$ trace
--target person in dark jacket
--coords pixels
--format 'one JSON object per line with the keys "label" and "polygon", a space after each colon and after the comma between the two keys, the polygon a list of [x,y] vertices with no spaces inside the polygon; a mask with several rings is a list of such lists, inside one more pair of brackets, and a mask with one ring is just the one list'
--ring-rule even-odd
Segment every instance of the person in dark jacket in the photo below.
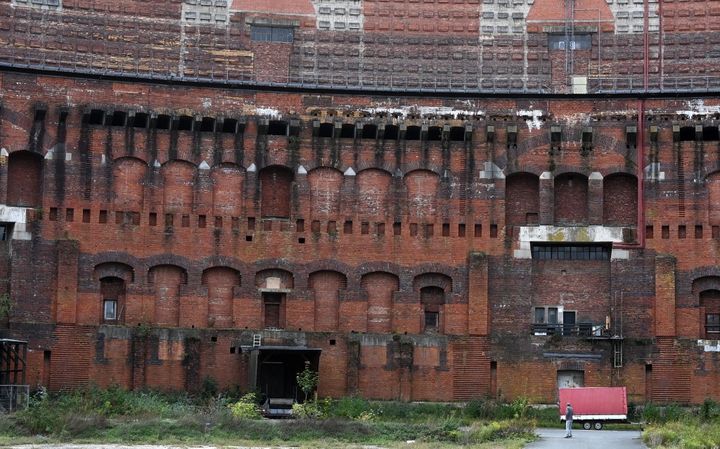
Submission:
{"label": "person in dark jacket", "polygon": [[572,409],[571,403],[568,402],[566,408],[566,412],[565,416],[566,422],[566,434],[565,438],[572,438],[572,431],[573,411],[573,407]]}

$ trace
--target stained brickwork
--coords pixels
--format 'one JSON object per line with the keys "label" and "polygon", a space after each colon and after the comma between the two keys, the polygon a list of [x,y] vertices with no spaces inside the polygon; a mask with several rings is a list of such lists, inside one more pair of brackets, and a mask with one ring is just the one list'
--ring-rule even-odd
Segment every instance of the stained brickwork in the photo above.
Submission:
{"label": "stained brickwork", "polygon": [[[582,371],[586,385],[628,385],[631,401],[696,402],[718,396],[713,317],[720,311],[718,257],[718,100],[714,95],[695,96],[692,89],[712,87],[717,69],[710,3],[581,1],[571,31],[563,28],[569,12],[553,0],[417,2],[290,0],[272,4],[253,0],[161,2],[149,10],[146,3],[67,0],[38,7],[15,0],[0,2],[0,63],[15,69],[0,71],[0,225],[12,230],[0,245],[0,293],[9,292],[15,308],[1,333],[30,340],[29,379],[56,389],[118,384],[124,387],[198,390],[206,377],[247,390],[263,386],[261,352],[290,360],[289,351],[318,361],[321,396],[357,394],[370,398],[412,400],[465,400],[486,394],[554,403],[559,372]],[[672,96],[622,94],[637,87],[671,90]],[[608,97],[583,98],[581,86],[616,90]],[[476,95],[501,88],[505,96]]]}

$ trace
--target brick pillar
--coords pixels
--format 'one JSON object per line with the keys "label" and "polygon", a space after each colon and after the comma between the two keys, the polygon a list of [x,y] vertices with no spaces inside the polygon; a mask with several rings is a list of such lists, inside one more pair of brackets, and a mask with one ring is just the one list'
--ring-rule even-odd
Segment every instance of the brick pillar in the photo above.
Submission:
{"label": "brick pillar", "polygon": [[554,175],[550,172],[544,172],[540,175],[539,186],[539,224],[544,225],[554,225]]}
{"label": "brick pillar", "polygon": [[0,204],[6,204],[7,200],[8,167],[9,155],[5,148],[0,148]]}
{"label": "brick pillar", "polygon": [[675,269],[676,261],[674,257],[667,255],[660,255],[655,257],[655,336],[676,336],[676,324],[675,320],[676,308],[675,285],[676,281],[675,274]]}
{"label": "brick pillar", "polygon": [[[77,323],[77,297],[78,275],[78,264],[79,250],[77,241],[69,240],[60,240],[57,244],[57,273],[56,306],[56,322],[60,324],[70,324]],[[90,322],[96,321],[91,318]]]}
{"label": "brick pillar", "polygon": [[489,331],[488,308],[488,264],[486,254],[479,252],[471,252],[468,258],[468,335],[488,335]]}
{"label": "brick pillar", "polygon": [[588,223],[591,225],[601,225],[603,222],[603,176],[598,172],[594,172],[590,174],[588,181]]}

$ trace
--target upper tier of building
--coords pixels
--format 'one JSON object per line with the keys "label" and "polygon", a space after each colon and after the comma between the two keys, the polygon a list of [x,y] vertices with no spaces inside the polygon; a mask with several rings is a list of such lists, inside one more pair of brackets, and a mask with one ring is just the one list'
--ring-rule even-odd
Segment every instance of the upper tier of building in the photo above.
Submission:
{"label": "upper tier of building", "polygon": [[186,80],[245,86],[278,86],[403,92],[516,93],[691,92],[717,91],[720,87],[720,25],[720,5],[711,0],[433,0],[152,0],[0,0],[0,66],[175,81]]}

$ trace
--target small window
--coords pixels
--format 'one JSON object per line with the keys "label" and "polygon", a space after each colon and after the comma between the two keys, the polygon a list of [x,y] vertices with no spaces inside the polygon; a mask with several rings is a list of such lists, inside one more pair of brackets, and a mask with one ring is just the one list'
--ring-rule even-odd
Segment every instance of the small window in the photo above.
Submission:
{"label": "small window", "polygon": [[117,301],[110,299],[104,299],[104,313],[103,315],[105,320],[117,320]]}
{"label": "small window", "polygon": [[4,241],[9,240],[10,236],[10,225],[6,224],[0,224],[0,241]]}
{"label": "small window", "polygon": [[293,42],[294,32],[293,28],[289,27],[258,25],[251,25],[251,40],[265,42],[274,42],[289,43]]}
{"label": "small window", "polygon": [[720,333],[720,314],[706,314],[706,334],[716,334]]}
{"label": "small window", "polygon": [[589,50],[592,46],[592,37],[588,34],[576,34],[571,36],[563,34],[550,34],[548,37],[548,46],[550,50]]}
{"label": "small window", "polygon": [[428,330],[437,330],[439,326],[438,327],[439,321],[439,313],[435,311],[427,311],[427,309],[424,313],[425,329]]}

